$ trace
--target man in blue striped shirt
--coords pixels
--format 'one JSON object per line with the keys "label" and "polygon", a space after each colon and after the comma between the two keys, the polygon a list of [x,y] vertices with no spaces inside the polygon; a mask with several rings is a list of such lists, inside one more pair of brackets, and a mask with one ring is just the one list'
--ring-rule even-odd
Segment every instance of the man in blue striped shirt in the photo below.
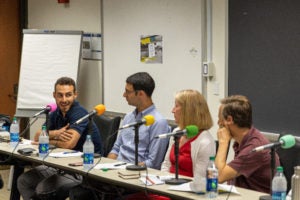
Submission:
{"label": "man in blue striped shirt", "polygon": [[[155,83],[152,77],[147,72],[138,72],[128,77],[126,81],[125,90],[123,94],[129,105],[137,107],[136,109],[128,114],[124,117],[123,124],[127,124],[142,120],[144,116],[151,115],[155,118],[155,122],[150,126],[143,125],[139,127],[138,162],[139,165],[156,169],[160,169],[166,150],[168,143],[168,139],[159,139],[155,138],[157,135],[169,132],[170,130],[167,121],[157,110],[153,102],[151,97],[155,87]],[[135,154],[134,127],[129,127],[129,128],[121,130],[117,139],[111,151],[107,157],[130,163],[135,163]]]}

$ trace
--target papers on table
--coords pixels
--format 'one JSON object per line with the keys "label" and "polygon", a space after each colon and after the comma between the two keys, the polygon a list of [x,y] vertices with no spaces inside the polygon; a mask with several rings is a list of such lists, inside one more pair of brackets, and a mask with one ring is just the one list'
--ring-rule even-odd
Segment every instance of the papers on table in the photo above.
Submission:
{"label": "papers on table", "polygon": [[142,174],[140,178],[140,180],[142,183],[147,185],[148,186],[155,185],[164,184],[164,181],[161,180],[159,176],[151,174]]}
{"label": "papers on table", "polygon": [[191,188],[190,187],[190,183],[188,183],[190,182],[178,185],[171,186],[167,189],[172,190],[181,191],[192,192]]}
{"label": "papers on table", "polygon": [[96,169],[125,169],[127,165],[131,165],[133,164],[122,162],[117,162],[113,163],[104,163],[98,164],[93,168]]}
{"label": "papers on table", "polygon": [[0,142],[9,142],[10,140],[10,133],[6,131],[0,131]]}
{"label": "papers on table", "polygon": [[22,138],[22,142],[18,144],[21,145],[31,145],[32,140],[31,142],[31,140],[23,139]]}
{"label": "papers on table", "polygon": [[234,185],[220,184],[218,184],[218,188],[219,192],[229,192],[237,194],[241,195],[239,194],[241,193],[239,193]]}
{"label": "papers on table", "polygon": [[0,137],[8,137],[9,139],[10,133],[7,131],[0,131]]}
{"label": "papers on table", "polygon": [[[234,185],[218,184],[218,189],[219,193],[225,192],[229,192],[237,194],[240,194],[237,190],[235,186]],[[171,186],[167,189],[172,190],[181,191],[192,192],[191,188],[190,187],[190,183],[184,183],[184,184],[172,186]],[[202,192],[205,193],[205,191]]]}
{"label": "papers on table", "polygon": [[82,152],[74,151],[69,151],[71,152],[66,152],[50,153],[49,156],[52,157],[58,158],[73,157],[78,157],[82,155],[83,154]]}
{"label": "papers on table", "polygon": [[164,184],[166,180],[169,180],[175,177],[172,175],[163,175],[157,176],[159,175],[149,174],[144,173],[142,174],[141,175],[140,180],[142,183],[148,185],[146,186],[155,185]]}

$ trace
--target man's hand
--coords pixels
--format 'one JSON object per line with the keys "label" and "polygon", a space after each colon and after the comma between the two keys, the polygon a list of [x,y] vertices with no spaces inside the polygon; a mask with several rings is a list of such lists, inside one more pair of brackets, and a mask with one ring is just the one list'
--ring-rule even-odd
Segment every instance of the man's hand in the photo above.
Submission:
{"label": "man's hand", "polygon": [[65,142],[69,141],[70,140],[71,140],[73,133],[71,131],[67,131],[67,130],[63,132],[62,132],[59,137],[59,140]]}
{"label": "man's hand", "polygon": [[[55,130],[49,131],[49,138],[50,140],[54,139],[55,140],[59,140],[64,141],[62,140],[61,139],[61,135],[68,130],[69,126],[69,124],[67,124],[67,125],[57,130]],[[62,138],[66,139],[68,137],[66,136]],[[66,141],[68,141],[67,139]]]}
{"label": "man's hand", "polygon": [[139,162],[138,165],[144,167],[145,165],[145,163],[143,162]]}
{"label": "man's hand", "polygon": [[219,143],[229,143],[232,138],[232,137],[229,130],[225,127],[220,127],[217,132],[218,138]]}
{"label": "man's hand", "polygon": [[113,153],[109,153],[107,157],[108,158],[116,160],[118,156],[117,154]]}
{"label": "man's hand", "polygon": [[34,141],[32,141],[38,144],[37,142],[39,141],[39,137],[41,133],[41,130],[40,130],[36,132],[34,137]]}

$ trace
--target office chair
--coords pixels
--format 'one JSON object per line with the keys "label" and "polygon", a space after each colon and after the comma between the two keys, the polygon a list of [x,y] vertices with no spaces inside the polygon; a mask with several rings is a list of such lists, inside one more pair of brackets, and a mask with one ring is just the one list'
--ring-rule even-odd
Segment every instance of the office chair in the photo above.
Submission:
{"label": "office chair", "polygon": [[[217,154],[219,146],[219,144],[218,140],[215,140],[216,151],[216,155]],[[231,142],[229,142],[227,150],[226,158],[227,160],[228,156],[230,148]]]}
{"label": "office chair", "polygon": [[[98,116],[98,115],[93,116],[93,120],[95,123],[100,132],[101,137],[102,141],[102,156],[107,157],[107,156],[111,150],[117,137],[117,133],[120,125],[121,117],[119,116],[112,118],[102,115]],[[108,186],[106,185],[98,185],[97,189],[92,189],[87,186],[89,185],[82,184],[80,185],[75,187],[70,190],[69,195],[70,200],[89,199],[116,199],[118,194],[118,193],[114,191],[109,191],[110,187],[106,188]],[[87,177],[84,177],[84,178],[83,182],[87,181],[88,183]]]}
{"label": "office chair", "polygon": [[99,129],[102,141],[103,149],[102,154],[105,158],[111,150],[117,137],[117,132],[119,128],[121,119],[120,115],[113,118],[110,118],[103,115],[97,116],[99,115],[95,115],[93,118],[94,121],[98,128]]}
{"label": "office chair", "polygon": [[[300,143],[299,138],[296,137],[296,143],[293,147],[288,149],[278,148],[277,151],[276,151],[279,157],[280,163],[284,170],[284,174],[287,180],[287,193],[291,188],[291,179],[294,173],[294,167],[300,165]],[[283,136],[282,134],[280,137]]]}

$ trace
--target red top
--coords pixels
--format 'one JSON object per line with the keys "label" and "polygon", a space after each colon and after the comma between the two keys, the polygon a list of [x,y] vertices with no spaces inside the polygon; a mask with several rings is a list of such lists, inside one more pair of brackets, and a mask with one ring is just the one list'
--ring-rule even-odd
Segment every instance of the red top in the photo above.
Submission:
{"label": "red top", "polygon": [[[188,141],[179,148],[178,165],[178,171],[179,175],[183,175],[191,177],[193,177],[193,164],[191,156],[191,142],[195,140],[201,134],[199,134],[196,136]],[[171,164],[170,171],[171,173],[175,173],[175,156],[174,152],[175,148],[175,144],[173,144],[170,153],[170,160]]]}

